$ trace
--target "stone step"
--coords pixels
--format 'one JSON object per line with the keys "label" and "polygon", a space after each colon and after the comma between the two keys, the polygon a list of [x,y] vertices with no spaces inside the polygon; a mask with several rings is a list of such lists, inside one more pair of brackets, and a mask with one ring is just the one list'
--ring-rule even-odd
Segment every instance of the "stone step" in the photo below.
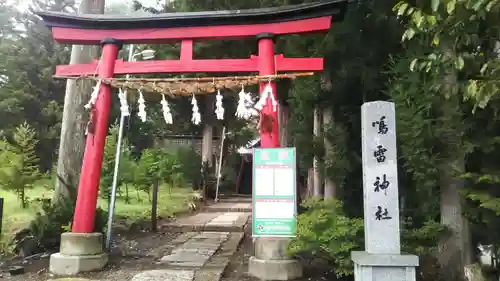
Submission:
{"label": "stone step", "polygon": [[230,260],[236,251],[244,236],[244,233],[214,232],[188,232],[180,235],[173,242],[176,246],[171,252],[162,257],[158,263],[164,265],[165,269],[145,271],[135,275],[131,281],[219,281]]}
{"label": "stone step", "polygon": [[183,232],[199,232],[203,231],[222,232],[244,232],[246,226],[252,213],[246,212],[209,212],[207,213],[203,212],[187,217],[178,219],[178,220],[167,223],[161,226],[164,230]]}
{"label": "stone step", "polygon": [[226,198],[222,196],[219,198],[219,202],[223,202],[242,203],[251,203],[252,201],[252,196],[241,195],[236,197],[234,196],[228,197]]}
{"label": "stone step", "polygon": [[204,209],[205,212],[251,212],[252,210],[252,203],[250,202],[230,202],[221,200],[221,201],[212,205],[206,206]]}

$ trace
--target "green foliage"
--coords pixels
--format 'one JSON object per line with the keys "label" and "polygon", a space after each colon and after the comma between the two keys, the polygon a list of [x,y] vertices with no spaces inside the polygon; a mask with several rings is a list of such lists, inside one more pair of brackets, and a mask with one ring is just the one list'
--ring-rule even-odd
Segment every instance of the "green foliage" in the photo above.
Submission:
{"label": "green foliage", "polygon": [[41,174],[38,167],[39,160],[35,153],[38,142],[36,138],[36,131],[29,125],[25,122],[16,128],[13,138],[13,144],[2,141],[0,149],[0,159],[2,162],[2,166],[0,169],[0,185],[3,189],[10,190],[14,190],[18,196],[24,209],[27,206],[26,189],[31,187],[34,182],[41,178]]}
{"label": "green foliage", "polygon": [[[303,207],[308,210],[298,216],[297,236],[291,240],[289,247],[289,254],[307,259],[321,259],[327,261],[335,270],[337,277],[353,275],[353,264],[351,260],[351,252],[363,249],[364,244],[363,219],[348,217],[343,210],[343,203],[333,199],[324,201],[315,199],[310,199],[303,203]],[[446,227],[434,221],[427,221],[421,225],[415,225],[407,219],[402,230],[402,248],[403,252],[419,255],[423,259],[432,259],[437,250],[437,242],[449,233]]]}
{"label": "green foliage", "polygon": [[[106,141],[105,145],[102,165],[100,183],[100,195],[102,198],[106,198],[110,200],[113,178],[115,162],[116,150],[116,146],[119,127],[115,125],[110,128],[110,134],[106,137]],[[126,163],[128,159],[122,156],[120,159],[124,159]]]}
{"label": "green foliage", "polygon": [[178,171],[182,176],[185,183],[193,183],[194,179],[198,178],[201,167],[201,156],[192,149],[185,147],[178,149],[175,153],[179,166]]}
{"label": "green foliage", "polygon": [[183,187],[192,182],[199,174],[201,166],[201,157],[192,149],[185,147],[181,147],[174,151],[169,151],[166,149],[159,150],[158,159],[159,163],[158,170],[159,177],[164,181],[171,184],[172,187]]}
{"label": "green foliage", "polygon": [[332,200],[325,201],[315,200],[309,200],[302,205],[308,210],[298,216],[297,235],[292,240],[289,247],[289,254],[303,258],[312,259],[318,258],[326,260],[335,270],[335,274],[339,277],[353,274],[353,266],[350,256],[351,251],[360,250],[363,246],[363,220],[358,218],[350,218],[345,215],[340,201]]}
{"label": "green foliage", "polygon": [[[6,137],[12,138],[16,128],[25,120],[37,131],[39,141],[37,155],[41,159],[40,164],[43,171],[51,169],[56,151],[55,147],[59,144],[60,126],[64,96],[65,81],[51,79],[56,65],[67,63],[69,56],[69,46],[56,44],[53,40],[50,31],[43,23],[40,18],[27,9],[21,12],[16,12],[16,7],[8,5],[6,1],[0,1],[0,101],[0,129]],[[65,0],[47,1],[32,0],[29,4],[41,10],[64,11],[70,11],[72,5]]]}
{"label": "green foliage", "polygon": [[444,225],[432,220],[426,221],[419,227],[414,225],[410,219],[405,219],[401,232],[402,252],[409,253],[419,256],[423,258],[436,255],[438,249],[437,246],[438,241],[444,237],[450,234],[448,229]]}
{"label": "green foliage", "polygon": [[349,171],[352,170],[352,162],[350,158],[350,152],[346,142],[348,135],[346,128],[340,124],[331,124],[330,127],[323,126],[324,132],[325,137],[332,143],[332,147],[328,152],[327,150],[324,158],[325,172],[325,176],[328,177],[337,183],[343,183],[347,176]]}
{"label": "green foliage", "polygon": [[199,166],[201,162],[199,157],[194,151],[186,149],[180,149],[174,152],[167,151],[166,149],[145,149],[137,163],[134,175],[134,185],[140,190],[149,194],[151,187],[155,180],[164,181],[172,185],[179,186],[184,186],[190,177],[199,173]]}
{"label": "green foliage", "polygon": [[498,266],[498,261],[500,257],[498,249],[500,248],[500,238],[497,234],[500,229],[500,180],[498,175],[470,173],[466,173],[462,178],[468,182],[467,187],[463,190],[463,194],[468,198],[467,210],[466,215],[473,227],[471,228],[474,235],[482,245],[492,245],[493,250],[490,254],[495,261],[494,265]]}
{"label": "green foliage", "polygon": [[145,192],[150,195],[150,189],[155,180],[158,179],[158,165],[159,163],[157,159],[157,150],[151,149],[145,149],[142,153],[140,158],[137,164],[136,169],[134,175],[134,180],[136,188],[141,191]]}
{"label": "green foliage", "polygon": [[[132,154],[129,148],[125,147],[124,151],[122,153],[122,159],[120,163],[120,175],[121,183],[124,187],[125,197],[125,202],[130,204],[129,187],[135,183],[135,172],[137,165],[136,161],[132,158]],[[120,193],[123,193],[123,190],[119,189]]]}
{"label": "green foliage", "polygon": [[[70,201],[64,201],[59,204],[51,204],[50,200],[46,199],[41,200],[42,211],[36,215],[35,219],[30,223],[29,228],[31,236],[42,249],[53,249],[59,246],[61,233],[70,231],[73,217],[74,215],[74,204]],[[105,226],[107,221],[107,215],[105,211],[99,208],[96,211],[94,232],[103,232]]]}
{"label": "green foliage", "polygon": [[430,1],[419,1],[417,5],[413,5],[408,1],[400,1],[393,9],[397,15],[406,19],[406,30],[402,37],[402,41],[422,41],[432,49],[428,52],[415,56],[409,65],[410,70],[438,74],[449,73],[453,71],[461,73],[462,83],[454,83],[450,85],[436,78],[432,86],[436,92],[442,91],[446,98],[461,90],[464,98],[473,100],[476,107],[484,108],[488,103],[499,91],[498,75],[499,60],[496,49],[497,41],[490,38],[498,38],[500,34],[497,27],[500,22],[498,18],[500,10],[500,3],[495,0],[450,0],[442,1],[432,0]]}

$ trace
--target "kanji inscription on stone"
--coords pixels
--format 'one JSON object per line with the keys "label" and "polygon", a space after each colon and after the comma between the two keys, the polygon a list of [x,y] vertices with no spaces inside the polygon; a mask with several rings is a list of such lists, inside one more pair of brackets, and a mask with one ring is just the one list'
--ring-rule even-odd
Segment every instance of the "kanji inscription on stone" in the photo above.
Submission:
{"label": "kanji inscription on stone", "polygon": [[395,110],[394,104],[390,102],[380,101],[366,103],[362,105],[362,151],[363,165],[365,244],[366,252],[373,254],[400,254],[400,238],[399,215],[397,160]]}

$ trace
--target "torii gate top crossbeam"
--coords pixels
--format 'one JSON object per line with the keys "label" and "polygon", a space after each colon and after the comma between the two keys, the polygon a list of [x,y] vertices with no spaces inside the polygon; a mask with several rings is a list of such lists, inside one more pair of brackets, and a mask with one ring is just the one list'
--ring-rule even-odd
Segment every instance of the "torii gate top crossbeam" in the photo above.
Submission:
{"label": "torii gate top crossbeam", "polygon": [[97,45],[105,38],[113,38],[119,40],[124,44],[137,43],[162,43],[189,39],[194,40],[238,39],[252,37],[264,32],[280,35],[317,32],[325,32],[329,30],[332,21],[342,21],[347,5],[348,0],[328,0],[318,2],[280,7],[242,10],[178,13],[167,13],[140,17],[107,15],[78,15],[56,12],[41,11],[36,12],[52,30],[54,39],[60,43]]}

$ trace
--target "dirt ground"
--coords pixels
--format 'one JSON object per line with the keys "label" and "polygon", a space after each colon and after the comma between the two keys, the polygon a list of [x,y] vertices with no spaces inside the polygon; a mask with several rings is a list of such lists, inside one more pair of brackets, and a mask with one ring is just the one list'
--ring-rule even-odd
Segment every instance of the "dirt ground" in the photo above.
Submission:
{"label": "dirt ground", "polygon": [[[231,262],[226,269],[222,278],[221,281],[260,281],[260,280],[247,274],[248,270],[248,261],[253,252],[252,238],[248,235],[241,244],[240,247],[231,260]],[[336,280],[332,273],[331,268],[328,264],[318,262],[313,264],[303,261],[304,277],[296,280],[297,281],[315,281]]]}
{"label": "dirt ground", "polygon": [[[103,271],[83,274],[76,277],[95,280],[118,281],[123,281],[130,280],[137,273],[143,270],[154,269],[161,269],[163,265],[155,264],[164,253],[172,250],[171,243],[179,234],[178,233],[164,232],[153,233],[146,229],[133,232],[127,235],[117,235],[109,257],[109,262]],[[225,271],[221,281],[260,281],[256,278],[252,277],[247,274],[248,268],[248,260],[253,253],[252,238],[248,235],[242,242]],[[47,270],[49,262],[49,253],[26,260],[18,260],[9,262],[9,265],[22,265],[25,269],[25,273],[11,277],[9,273],[0,273],[0,280],[13,281],[22,281],[47,280],[53,277]],[[331,273],[327,264],[318,264],[312,265],[308,263],[304,263],[304,277],[296,281],[316,281],[335,280]]]}
{"label": "dirt ground", "polygon": [[[116,235],[109,257],[109,262],[103,271],[83,274],[76,277],[98,280],[123,281],[129,280],[134,275],[140,271],[144,270],[161,268],[161,265],[156,264],[159,258],[166,252],[170,251],[171,241],[175,239],[178,235],[177,233],[163,232],[154,233],[147,231],[139,231],[124,235]],[[20,265],[24,267],[26,273],[12,276],[8,272],[0,273],[0,280],[17,281],[47,280],[53,277],[47,270],[49,263],[50,252],[27,260],[15,260],[3,265]]]}
{"label": "dirt ground", "polygon": [[[128,235],[117,235],[116,241],[113,246],[109,259],[109,263],[103,271],[84,274],[76,277],[87,278],[94,280],[125,281],[129,280],[137,273],[143,270],[154,269],[161,269],[162,265],[156,264],[158,258],[169,250],[170,242],[176,238],[179,234],[170,232],[164,233],[152,233],[146,230],[142,230]],[[256,278],[252,277],[247,274],[248,268],[248,260],[251,255],[253,250],[251,237],[247,236],[242,242],[239,249],[232,258],[230,263],[226,269],[221,281],[260,281]],[[49,262],[49,253],[23,262],[18,260],[8,264],[15,265],[22,265],[25,269],[25,274],[21,274],[16,276],[11,276],[7,273],[0,273],[0,280],[13,281],[22,281],[47,280],[53,277],[47,270]],[[304,263],[304,277],[296,281],[313,281],[336,280],[331,276],[328,265],[324,264],[311,265],[308,263]]]}
{"label": "dirt ground", "polygon": [[[148,223],[143,223],[126,232],[118,233],[114,236],[108,264],[102,271],[83,274],[76,277],[94,280],[119,281],[127,281],[140,271],[154,269],[161,269],[162,265],[156,263],[163,255],[173,250],[172,241],[180,234],[163,229],[155,233],[150,231]],[[24,260],[17,260],[0,263],[0,280],[13,281],[41,281],[48,280],[54,277],[48,271],[50,253],[46,253]],[[248,261],[253,252],[251,234],[247,233],[238,250],[234,255],[225,271],[221,281],[259,281],[252,277],[247,274],[248,268]],[[317,264],[303,263],[304,271],[304,277],[296,281],[313,281],[336,280],[332,275],[329,264]],[[13,276],[3,270],[9,266],[17,265],[24,266],[25,273]],[[158,221],[158,225],[165,223],[169,219]]]}

